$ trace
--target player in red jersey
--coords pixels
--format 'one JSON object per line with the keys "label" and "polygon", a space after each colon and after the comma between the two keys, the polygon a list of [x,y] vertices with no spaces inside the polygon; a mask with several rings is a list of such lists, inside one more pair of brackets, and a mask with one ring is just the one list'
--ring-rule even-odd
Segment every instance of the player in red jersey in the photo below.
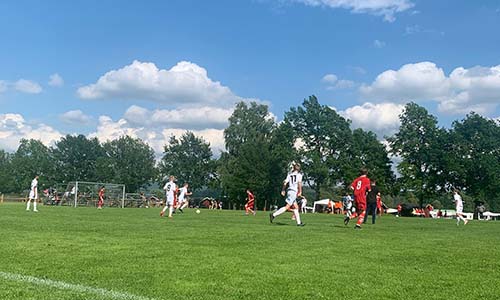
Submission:
{"label": "player in red jersey", "polygon": [[248,189],[246,190],[247,196],[247,202],[245,205],[245,213],[247,216],[250,212],[251,213],[254,215],[257,213],[254,210],[254,209],[255,198],[252,192]]}
{"label": "player in red jersey", "polygon": [[98,192],[98,209],[102,209],[102,208],[104,201],[105,187],[103,186],[102,185]]}
{"label": "player in red jersey", "polygon": [[354,192],[355,199],[354,203],[356,207],[356,213],[351,215],[351,217],[346,217],[344,220],[344,224],[347,225],[350,219],[355,218],[357,215],[358,219],[355,228],[356,229],[361,229],[361,224],[363,223],[366,212],[366,196],[369,191],[371,191],[370,180],[367,176],[368,171],[364,167],[360,171],[360,176],[353,181],[350,187]]}

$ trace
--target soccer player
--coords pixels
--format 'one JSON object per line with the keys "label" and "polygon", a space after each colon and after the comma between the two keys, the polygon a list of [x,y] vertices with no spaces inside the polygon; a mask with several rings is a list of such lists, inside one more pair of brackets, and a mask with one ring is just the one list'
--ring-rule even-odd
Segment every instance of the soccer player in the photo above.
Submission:
{"label": "soccer player", "polygon": [[371,184],[371,189],[367,196],[367,215],[364,219],[363,223],[366,223],[368,215],[368,214],[372,213],[372,224],[376,224],[375,223],[377,212],[378,204],[378,200],[377,200],[380,196],[379,190],[377,186],[376,185],[376,181],[372,179]]}
{"label": "soccer player", "polygon": [[364,167],[360,171],[360,176],[353,181],[350,187],[354,192],[354,196],[355,198],[354,203],[356,207],[356,213],[351,215],[351,217],[346,217],[344,220],[344,224],[347,225],[350,219],[359,216],[356,224],[355,229],[361,229],[361,224],[363,223],[366,212],[366,198],[367,192],[371,192],[370,184],[370,180],[367,176],[368,172]]}
{"label": "soccer player", "polygon": [[188,196],[192,194],[191,192],[188,192],[189,183],[184,183],[184,185],[180,190],[179,196],[178,199],[178,206],[181,213],[183,213],[183,210],[186,206],[187,208],[188,202],[186,196]]}
{"label": "soccer player", "polygon": [[254,210],[255,197],[254,196],[252,192],[248,189],[246,190],[247,196],[247,202],[245,205],[245,215],[247,215],[251,212],[254,216],[256,213]]}
{"label": "soccer player", "polygon": [[102,185],[98,192],[98,209],[102,209],[103,203],[104,203],[105,187],[103,186]]}
{"label": "soccer player", "polygon": [[352,198],[349,194],[350,193],[346,193],[344,197],[343,198],[344,205],[344,209],[346,216],[346,218],[350,218],[352,214],[353,203],[353,199]]}
{"label": "soccer player", "polygon": [[166,194],[166,201],[165,206],[161,212],[159,216],[163,217],[166,210],[169,209],[169,213],[168,218],[172,218],[173,211],[174,205],[175,195],[174,195],[177,188],[175,182],[175,178],[172,174],[169,178],[169,182],[167,182],[163,188],[165,190]]}
{"label": "soccer player", "polygon": [[297,163],[293,163],[293,171],[287,175],[282,187],[281,196],[287,196],[286,201],[286,206],[282,207],[273,213],[270,214],[270,222],[273,223],[273,219],[285,212],[291,208],[298,226],[302,226],[306,225],[302,223],[300,217],[298,205],[296,199],[302,195],[302,175],[300,172],[300,165]]}
{"label": "soccer player", "polygon": [[[382,204],[381,197],[380,193],[378,193],[376,198],[377,208],[377,212],[379,217],[381,217],[384,212],[384,208]],[[385,204],[384,205],[385,207]]]}
{"label": "soccer player", "polygon": [[307,199],[303,196],[302,195],[301,204],[300,202],[301,213],[305,214],[306,213]]}
{"label": "soccer player", "polygon": [[38,190],[38,180],[39,176],[37,174],[32,181],[29,195],[26,208],[27,211],[30,211],[30,205],[32,199],[33,201],[33,210],[34,212],[38,212],[37,208]]}
{"label": "soccer player", "polygon": [[468,220],[464,217],[463,212],[463,203],[462,198],[459,193],[457,189],[454,190],[453,202],[455,202],[456,212],[457,226],[459,226],[461,219],[464,223],[465,226],[468,222]]}

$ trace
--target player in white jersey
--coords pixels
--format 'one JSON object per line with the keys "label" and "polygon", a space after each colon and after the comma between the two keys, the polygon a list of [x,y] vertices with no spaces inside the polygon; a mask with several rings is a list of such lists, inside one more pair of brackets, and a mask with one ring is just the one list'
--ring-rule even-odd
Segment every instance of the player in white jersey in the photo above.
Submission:
{"label": "player in white jersey", "polygon": [[169,178],[169,180],[165,185],[163,189],[165,190],[166,195],[166,199],[165,206],[161,212],[160,215],[162,218],[167,208],[169,209],[169,213],[168,218],[172,218],[173,211],[175,202],[175,193],[177,189],[177,187],[174,181],[175,181],[175,178],[172,174]]}
{"label": "player in white jersey", "polygon": [[33,201],[33,210],[34,212],[38,212],[37,208],[38,190],[38,180],[39,176],[37,174],[34,179],[32,181],[26,208],[27,211],[31,210],[30,209],[30,205],[32,199]]}
{"label": "player in white jersey", "polygon": [[281,195],[284,196],[286,195],[286,206],[282,207],[275,212],[270,214],[270,222],[272,223],[275,217],[276,217],[290,209],[291,209],[295,217],[298,226],[304,226],[300,219],[299,208],[296,199],[302,195],[302,175],[300,172],[300,165],[296,163],[293,163],[293,171],[288,174],[283,184]]}
{"label": "player in white jersey", "polygon": [[468,222],[468,220],[464,217],[463,212],[463,203],[462,198],[458,192],[459,191],[455,189],[454,191],[453,202],[455,202],[457,224],[457,227],[460,223],[460,221],[461,219],[464,223],[465,226]]}
{"label": "player in white jersey", "polygon": [[189,184],[188,183],[184,183],[184,186],[180,189],[179,194],[177,207],[178,207],[181,213],[183,213],[183,209],[188,206],[188,201],[186,197],[187,196],[191,195],[192,193],[188,191]]}

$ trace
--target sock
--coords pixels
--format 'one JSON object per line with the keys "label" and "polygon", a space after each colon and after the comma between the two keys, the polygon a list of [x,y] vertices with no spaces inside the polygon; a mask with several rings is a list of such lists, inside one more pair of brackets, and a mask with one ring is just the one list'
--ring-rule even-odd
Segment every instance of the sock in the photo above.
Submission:
{"label": "sock", "polygon": [[357,225],[361,226],[362,222],[363,223],[365,215],[365,211],[363,211],[359,214],[358,219],[358,220],[356,224]]}
{"label": "sock", "polygon": [[169,206],[169,217],[172,217],[173,209],[173,207],[171,206]]}
{"label": "sock", "polygon": [[165,205],[162,211],[163,214],[166,210],[167,210],[168,206],[169,205]]}
{"label": "sock", "polygon": [[457,222],[456,222],[458,226],[460,222],[460,218],[458,215],[456,219],[457,219]]}
{"label": "sock", "polygon": [[37,200],[35,200],[37,199],[33,200],[33,206],[35,212],[37,209]]}
{"label": "sock", "polygon": [[299,213],[298,209],[294,209],[293,212],[294,215],[296,220],[297,224],[301,224],[300,214]]}
{"label": "sock", "polygon": [[28,199],[27,203],[26,210],[29,210],[30,209],[30,205],[31,199]]}
{"label": "sock", "polygon": [[286,210],[286,207],[281,207],[280,209],[273,213],[273,216],[276,217],[285,212],[286,212],[287,208]]}

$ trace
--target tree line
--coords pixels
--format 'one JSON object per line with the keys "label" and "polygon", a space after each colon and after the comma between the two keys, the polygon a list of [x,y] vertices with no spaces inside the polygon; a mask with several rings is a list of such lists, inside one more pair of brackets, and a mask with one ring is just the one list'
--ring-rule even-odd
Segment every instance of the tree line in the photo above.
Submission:
{"label": "tree line", "polygon": [[[180,137],[172,137],[164,148],[162,157],[157,161],[153,149],[140,139],[124,136],[116,140],[101,143],[95,138],[67,135],[50,147],[36,140],[21,140],[16,152],[10,154],[0,149],[0,193],[25,191],[35,174],[41,175],[44,187],[77,180],[119,183],[125,184],[128,192],[135,192],[154,183],[162,184],[166,176],[173,173],[181,184],[188,181],[194,192],[209,188],[217,191],[218,196],[237,206],[245,203],[245,189],[250,188],[256,196],[258,208],[268,207],[280,201],[279,192],[291,161],[300,161],[310,198],[318,199],[347,192],[350,181],[356,177],[360,168],[366,167],[385,195],[400,197],[401,201],[414,201],[421,205],[434,202],[437,206],[450,202],[452,188],[461,190],[465,199],[481,200],[492,209],[500,209],[500,181],[496,175],[500,170],[500,124],[472,112],[462,120],[453,122],[450,128],[439,127],[437,119],[424,108],[414,103],[408,103],[400,117],[401,125],[399,131],[386,139],[388,144],[383,144],[373,132],[351,128],[350,122],[328,106],[320,104],[316,96],[309,96],[301,105],[286,112],[283,120],[278,122],[272,117],[266,105],[253,102],[237,104],[224,132],[225,150],[218,158],[214,157],[208,142],[188,131]],[[398,158],[397,177],[391,158]]]}

